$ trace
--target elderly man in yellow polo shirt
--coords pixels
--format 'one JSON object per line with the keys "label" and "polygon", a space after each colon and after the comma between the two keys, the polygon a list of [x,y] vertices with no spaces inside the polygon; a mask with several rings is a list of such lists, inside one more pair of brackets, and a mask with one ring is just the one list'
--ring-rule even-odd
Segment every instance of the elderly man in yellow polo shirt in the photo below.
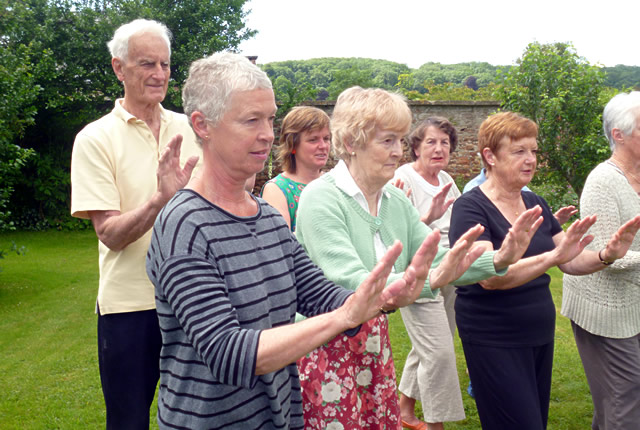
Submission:
{"label": "elderly man in yellow polo shirt", "polygon": [[77,136],[73,148],[71,173],[72,189],[72,216],[91,219],[99,241],[99,265],[100,277],[96,311],[98,315],[98,350],[100,373],[107,414],[107,429],[149,429],[149,413],[159,377],[159,359],[161,339],[155,307],[154,289],[145,272],[145,258],[150,243],[151,229],[159,211],[176,192],[187,184],[201,154],[186,116],[163,109],[161,104],[166,94],[170,73],[170,31],[160,22],[138,19],[118,28],[108,46],[112,56],[112,67],[117,77],[124,84],[124,98],[116,100],[114,109],[110,113],[85,127]]}

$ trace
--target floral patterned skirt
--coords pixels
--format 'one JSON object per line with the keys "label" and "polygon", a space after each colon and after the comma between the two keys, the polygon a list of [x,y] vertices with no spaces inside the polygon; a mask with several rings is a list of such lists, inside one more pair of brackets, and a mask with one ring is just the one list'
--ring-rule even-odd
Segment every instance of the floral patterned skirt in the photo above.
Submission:
{"label": "floral patterned skirt", "polygon": [[395,372],[390,343],[387,317],[383,315],[364,324],[358,334],[352,337],[342,334],[297,361],[301,381],[305,429],[349,430],[354,429],[401,429]]}

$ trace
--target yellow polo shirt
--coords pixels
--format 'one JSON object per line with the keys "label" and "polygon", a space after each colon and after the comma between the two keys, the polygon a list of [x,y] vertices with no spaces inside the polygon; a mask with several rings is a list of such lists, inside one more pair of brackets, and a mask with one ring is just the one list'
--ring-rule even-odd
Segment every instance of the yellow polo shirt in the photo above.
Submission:
{"label": "yellow polo shirt", "polygon": [[[88,211],[101,210],[117,210],[124,213],[137,208],[149,200],[157,189],[156,173],[160,154],[173,136],[180,133],[183,137],[181,149],[181,166],[190,156],[197,155],[202,162],[202,152],[185,115],[162,109],[162,117],[158,144],[146,123],[127,112],[121,105],[122,99],[118,99],[111,113],[87,125],[76,137],[72,153],[71,174],[71,216],[88,219]],[[99,288],[97,300],[101,314],[141,311],[155,308],[154,287],[146,275],[145,260],[152,233],[150,229],[146,234],[120,251],[113,251],[99,241]]]}

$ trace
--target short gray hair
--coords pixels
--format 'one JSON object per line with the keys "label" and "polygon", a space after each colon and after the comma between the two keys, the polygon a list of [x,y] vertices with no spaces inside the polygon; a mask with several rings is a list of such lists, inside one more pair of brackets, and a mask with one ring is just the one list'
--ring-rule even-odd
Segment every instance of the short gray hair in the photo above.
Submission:
{"label": "short gray hair", "polygon": [[258,89],[272,89],[272,84],[266,73],[242,55],[228,52],[220,52],[196,61],[191,64],[188,76],[183,87],[182,94],[183,108],[190,121],[193,112],[199,111],[215,126],[226,112],[233,91],[250,91]]}
{"label": "short gray hair", "polygon": [[112,58],[119,58],[123,61],[127,61],[129,40],[133,36],[147,33],[155,35],[163,39],[166,43],[169,50],[169,57],[171,54],[171,48],[170,43],[172,35],[169,29],[163,24],[157,21],[142,19],[137,19],[119,27],[115,32],[112,40],[107,43]]}
{"label": "short gray hair", "polygon": [[637,116],[640,112],[640,91],[632,91],[629,93],[620,93],[613,97],[604,108],[603,117],[603,127],[604,133],[610,144],[611,151],[615,151],[616,143],[612,136],[612,130],[615,128],[619,129],[625,136],[630,136],[636,126],[636,120]]}

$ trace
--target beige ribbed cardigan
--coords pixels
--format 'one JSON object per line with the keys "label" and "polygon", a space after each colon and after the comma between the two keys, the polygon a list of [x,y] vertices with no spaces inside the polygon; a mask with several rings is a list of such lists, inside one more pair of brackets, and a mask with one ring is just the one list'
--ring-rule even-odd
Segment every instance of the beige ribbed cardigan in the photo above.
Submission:
{"label": "beige ribbed cardigan", "polygon": [[[563,296],[561,313],[592,334],[613,338],[627,338],[640,333],[640,235],[637,235],[626,256],[603,270],[590,275],[582,276],[564,275]],[[597,214],[597,221],[589,232],[596,237],[587,248],[596,251],[604,247],[614,232],[625,222],[640,213],[640,197],[633,189],[620,169],[612,163],[608,161],[597,166],[588,176],[580,201],[581,217]]]}

